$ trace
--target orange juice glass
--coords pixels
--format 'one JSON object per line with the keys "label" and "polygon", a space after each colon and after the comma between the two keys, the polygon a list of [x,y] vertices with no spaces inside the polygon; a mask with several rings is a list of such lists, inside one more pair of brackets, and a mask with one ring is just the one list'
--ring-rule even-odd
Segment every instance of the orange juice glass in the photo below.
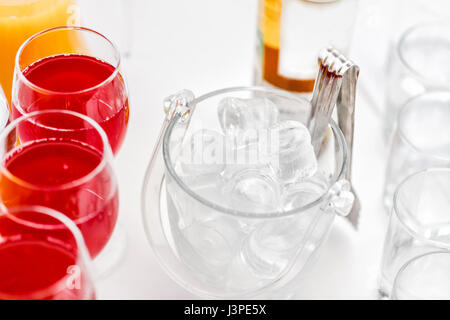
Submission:
{"label": "orange juice glass", "polygon": [[[33,35],[45,29],[58,26],[72,25],[79,18],[74,16],[77,12],[75,5],[74,0],[2,0],[0,3],[0,41],[1,45],[0,54],[0,85],[2,86],[8,101],[11,106],[11,90],[13,78],[14,64],[15,55],[21,44],[27,39]],[[59,46],[66,45],[66,41],[63,40],[48,44],[51,46],[57,45]]]}

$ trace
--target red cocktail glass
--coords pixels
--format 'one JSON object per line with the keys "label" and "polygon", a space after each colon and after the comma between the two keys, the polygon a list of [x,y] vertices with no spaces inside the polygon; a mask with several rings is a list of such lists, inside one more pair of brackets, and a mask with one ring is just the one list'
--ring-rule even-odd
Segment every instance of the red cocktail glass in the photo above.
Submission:
{"label": "red cocktail glass", "polygon": [[4,208],[0,209],[0,300],[78,300],[95,299],[95,293],[90,272],[90,258],[80,231],[73,222],[61,213],[48,208],[36,206],[27,206],[8,209]]}
{"label": "red cocktail glass", "polygon": [[[114,44],[101,34],[89,29],[78,27],[58,27],[43,31],[29,38],[20,48],[16,56],[12,103],[12,114],[15,119],[32,112],[53,109],[71,110],[88,116],[98,122],[107,135],[113,152],[115,155],[122,144],[127,128],[129,113],[128,94],[125,82],[120,72],[120,55]],[[33,136],[36,132],[23,130],[22,135],[34,140],[40,136]],[[46,130],[54,130],[51,126]]]}
{"label": "red cocktail glass", "polygon": [[60,211],[72,220],[82,232],[87,246],[92,257],[96,257],[106,245],[115,227],[118,213],[118,186],[112,166],[113,156],[105,133],[99,125],[89,117],[72,111],[56,110],[48,110],[30,113],[11,122],[0,134],[0,199],[7,208],[25,205],[40,205]]}

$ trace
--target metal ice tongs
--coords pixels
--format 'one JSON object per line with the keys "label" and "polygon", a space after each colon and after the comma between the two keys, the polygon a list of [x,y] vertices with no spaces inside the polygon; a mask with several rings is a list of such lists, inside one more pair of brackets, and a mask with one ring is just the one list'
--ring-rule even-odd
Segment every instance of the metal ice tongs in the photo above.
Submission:
{"label": "metal ice tongs", "polygon": [[[329,121],[332,115],[335,104],[336,105],[339,126],[344,135],[348,148],[349,158],[347,169],[346,179],[351,182],[351,166],[353,145],[356,84],[359,73],[359,67],[349,60],[335,49],[331,48],[327,48],[322,50],[319,56],[319,71],[316,80],[311,103],[311,112],[308,124],[315,152],[319,154],[322,142],[326,136]],[[347,217],[356,228],[359,219],[360,203],[358,197],[352,188],[355,198],[354,204],[351,212]]]}

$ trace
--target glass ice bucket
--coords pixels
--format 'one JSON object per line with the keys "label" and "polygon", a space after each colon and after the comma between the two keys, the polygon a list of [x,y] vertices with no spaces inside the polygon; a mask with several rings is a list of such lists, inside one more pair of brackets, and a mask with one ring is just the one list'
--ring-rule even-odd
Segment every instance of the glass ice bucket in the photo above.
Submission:
{"label": "glass ice bucket", "polygon": [[[159,262],[167,273],[184,288],[201,297],[222,299],[233,298],[288,298],[293,296],[299,288],[306,266],[311,264],[319,248],[325,241],[336,215],[345,216],[350,212],[354,199],[349,183],[345,178],[348,156],[347,148],[343,134],[335,122],[330,120],[318,157],[316,173],[300,184],[288,183],[281,186],[272,183],[273,177],[265,165],[248,167],[244,164],[227,163],[229,157],[214,157],[214,161],[198,162],[188,167],[189,174],[184,174],[181,150],[188,148],[199,131],[204,133],[202,140],[205,153],[214,156],[223,151],[234,150],[232,146],[216,146],[218,140],[211,139],[212,132],[223,133],[219,118],[222,114],[220,110],[220,103],[228,98],[253,99],[262,99],[261,109],[268,103],[277,108],[277,116],[280,121],[293,120],[306,124],[311,111],[311,103],[304,98],[273,89],[253,87],[240,87],[220,90],[195,98],[190,91],[184,90],[166,99],[164,106],[166,117],[145,178],[142,195],[143,216],[147,237]],[[238,185],[247,186],[255,204],[251,207],[237,195],[210,191],[209,185],[223,185],[223,190],[229,190]],[[218,175],[210,175],[211,169],[222,171],[222,167],[234,172]],[[290,204],[281,208],[273,204],[281,197]],[[265,113],[265,120],[270,121],[271,114]],[[236,183],[236,172],[242,172],[240,177]],[[230,113],[227,117],[242,116]],[[292,197],[290,203],[285,197]],[[223,163],[216,159],[225,159]],[[272,188],[276,191],[267,193]]]}

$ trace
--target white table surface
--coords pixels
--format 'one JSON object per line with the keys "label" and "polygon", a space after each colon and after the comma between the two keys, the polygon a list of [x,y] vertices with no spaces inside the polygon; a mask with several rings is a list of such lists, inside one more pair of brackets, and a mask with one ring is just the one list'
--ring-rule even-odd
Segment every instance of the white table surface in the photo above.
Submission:
{"label": "white table surface", "polygon": [[[128,132],[123,146],[116,160],[116,166],[120,190],[120,208],[119,223],[127,230],[128,246],[123,262],[108,276],[97,282],[99,299],[193,299],[197,298],[173,282],[158,264],[145,236],[141,217],[140,198],[143,177],[163,119],[162,99],[170,94],[184,88],[190,89],[197,95],[216,89],[230,86],[251,85],[255,48],[257,0],[131,0],[133,7],[132,57],[123,61],[123,67],[130,91],[131,111]],[[387,223],[387,215],[383,208],[381,199],[387,150],[381,131],[383,103],[384,61],[389,29],[386,1],[362,0],[356,25],[351,57],[361,68],[360,81],[358,90],[353,172],[355,186],[362,204],[362,215],[359,229],[356,233],[345,220],[337,218],[330,235],[313,270],[299,288],[298,298],[319,299],[367,299],[376,298],[376,287],[382,246]]]}

